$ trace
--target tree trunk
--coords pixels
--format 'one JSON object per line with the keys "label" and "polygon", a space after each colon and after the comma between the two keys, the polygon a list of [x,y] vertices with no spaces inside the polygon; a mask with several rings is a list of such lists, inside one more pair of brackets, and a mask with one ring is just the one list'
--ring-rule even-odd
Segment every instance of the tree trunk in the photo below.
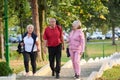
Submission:
{"label": "tree trunk", "polygon": [[[42,36],[43,28],[45,25],[45,12],[46,0],[40,0],[38,1],[39,9],[39,19],[41,24],[40,25],[40,30],[41,34],[40,32],[41,35],[40,36],[42,37],[43,35]],[[43,47],[41,47],[41,55],[43,60],[45,60],[45,56],[43,51]],[[43,45],[43,41],[42,38],[41,39],[42,44],[40,45]]]}
{"label": "tree trunk", "polygon": [[112,45],[116,45],[115,42],[115,28],[112,22]]}
{"label": "tree trunk", "polygon": [[[41,48],[41,44],[40,31],[39,20],[38,7],[38,0],[31,0],[31,4],[32,12],[32,17],[33,23],[35,27],[35,31],[39,39],[39,43],[40,47]],[[41,61],[42,60],[41,55],[41,50],[40,51],[38,54],[40,55],[38,57],[38,61]]]}
{"label": "tree trunk", "polygon": [[0,58],[3,59],[4,59],[4,45],[3,34],[2,21],[1,17],[0,19]]}

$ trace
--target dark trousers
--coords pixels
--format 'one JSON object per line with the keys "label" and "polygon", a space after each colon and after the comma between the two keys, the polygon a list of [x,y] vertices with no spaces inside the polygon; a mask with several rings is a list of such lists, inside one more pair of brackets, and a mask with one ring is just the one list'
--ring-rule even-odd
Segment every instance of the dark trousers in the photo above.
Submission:
{"label": "dark trousers", "polygon": [[23,52],[24,63],[25,71],[28,72],[29,72],[29,57],[31,60],[32,69],[33,75],[36,71],[36,62],[37,52],[29,53],[31,52],[25,52],[24,54]]}
{"label": "dark trousers", "polygon": [[[60,73],[61,61],[61,51],[62,47],[61,49],[61,44],[55,47],[48,47],[49,59],[50,66],[51,70],[57,72],[55,73]],[[55,58],[56,60],[56,67],[55,64]]]}

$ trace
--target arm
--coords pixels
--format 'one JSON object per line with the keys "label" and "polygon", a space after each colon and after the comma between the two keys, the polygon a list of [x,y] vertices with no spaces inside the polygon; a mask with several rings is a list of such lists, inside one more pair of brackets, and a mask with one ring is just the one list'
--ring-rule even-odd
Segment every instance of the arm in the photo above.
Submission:
{"label": "arm", "polygon": [[60,37],[62,45],[62,49],[64,50],[64,42],[63,35],[63,31],[61,26],[58,26],[58,28],[60,32]]}
{"label": "arm", "polygon": [[46,49],[48,45],[47,42],[47,36],[46,29],[43,35],[43,47],[44,53],[46,53]]}
{"label": "arm", "polygon": [[47,47],[47,40],[44,40],[44,47]]}
{"label": "arm", "polygon": [[64,51],[64,44],[63,33],[61,36],[62,48]]}
{"label": "arm", "polygon": [[66,44],[67,43],[71,42],[70,41],[70,32],[67,36]]}
{"label": "arm", "polygon": [[85,39],[84,34],[81,30],[81,46],[82,50],[81,48],[81,53],[82,55],[85,49]]}
{"label": "arm", "polygon": [[20,45],[23,46],[24,46],[24,37],[21,42],[20,40]]}
{"label": "arm", "polygon": [[38,36],[36,40],[37,51],[39,52],[40,51],[40,47],[39,42],[41,41],[38,40]]}

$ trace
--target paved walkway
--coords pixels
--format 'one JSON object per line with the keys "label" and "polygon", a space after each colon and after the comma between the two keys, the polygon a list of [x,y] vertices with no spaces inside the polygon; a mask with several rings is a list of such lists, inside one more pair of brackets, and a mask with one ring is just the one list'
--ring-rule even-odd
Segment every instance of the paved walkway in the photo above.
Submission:
{"label": "paved walkway", "polygon": [[[92,72],[95,71],[99,71],[99,70],[103,63],[111,60],[112,59],[116,59],[120,58],[120,53],[119,55],[115,55],[112,57],[104,60],[93,62],[88,63],[90,62],[88,62],[84,64],[81,64],[81,76],[80,74],[81,80],[87,80],[87,79]],[[70,60],[67,65],[66,63],[66,66],[62,67],[60,76],[61,76],[59,80],[75,80],[73,77],[74,73],[73,72],[72,66]],[[41,75],[35,76],[31,76],[27,77],[23,76],[17,76],[17,80],[56,80],[54,76],[53,78],[51,75],[51,73],[50,70],[47,74],[40,76]]]}

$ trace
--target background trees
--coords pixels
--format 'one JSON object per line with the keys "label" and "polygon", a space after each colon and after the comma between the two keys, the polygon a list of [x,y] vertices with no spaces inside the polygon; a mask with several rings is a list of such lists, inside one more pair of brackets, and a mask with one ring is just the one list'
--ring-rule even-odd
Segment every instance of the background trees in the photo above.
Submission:
{"label": "background trees", "polygon": [[[42,33],[45,27],[48,23],[48,18],[51,17],[55,17],[60,23],[65,31],[69,31],[70,30],[71,22],[76,19],[78,19],[82,21],[83,25],[83,27],[87,27],[85,28],[90,29],[89,32],[91,32],[97,28],[99,28],[104,34],[108,28],[109,27],[114,27],[112,28],[113,30],[115,26],[119,26],[120,20],[120,14],[119,10],[120,6],[120,0],[82,0],[18,0],[20,1],[14,0],[9,0],[8,7],[9,8],[8,11],[9,28],[12,27],[19,26],[20,29],[16,31],[18,32],[16,33],[24,32],[26,25],[30,24],[30,23],[35,25],[35,33],[36,31],[40,39],[40,44],[42,45]],[[2,0],[0,3],[0,18],[4,20],[3,7],[4,0]],[[44,55],[42,51],[41,54],[41,60],[44,60]],[[113,44],[115,43],[113,37]],[[114,29],[113,31],[113,36],[114,34]],[[3,23],[2,21],[1,25]],[[42,50],[42,46],[41,47]]]}
{"label": "background trees", "polygon": [[120,5],[120,0],[110,0],[106,3],[106,7],[107,6],[109,10],[109,14],[107,16],[108,20],[107,18],[108,22],[108,24],[111,28],[112,26],[112,33],[113,31],[112,35],[113,33],[112,44],[115,45],[115,27],[119,26],[120,24],[120,9],[119,11]]}
{"label": "background trees", "polygon": [[3,20],[2,17],[3,19],[3,1],[4,0],[0,1],[0,58],[2,58],[3,60],[4,56],[3,55],[4,51],[4,47],[3,34],[3,29],[4,29],[2,24]]}

